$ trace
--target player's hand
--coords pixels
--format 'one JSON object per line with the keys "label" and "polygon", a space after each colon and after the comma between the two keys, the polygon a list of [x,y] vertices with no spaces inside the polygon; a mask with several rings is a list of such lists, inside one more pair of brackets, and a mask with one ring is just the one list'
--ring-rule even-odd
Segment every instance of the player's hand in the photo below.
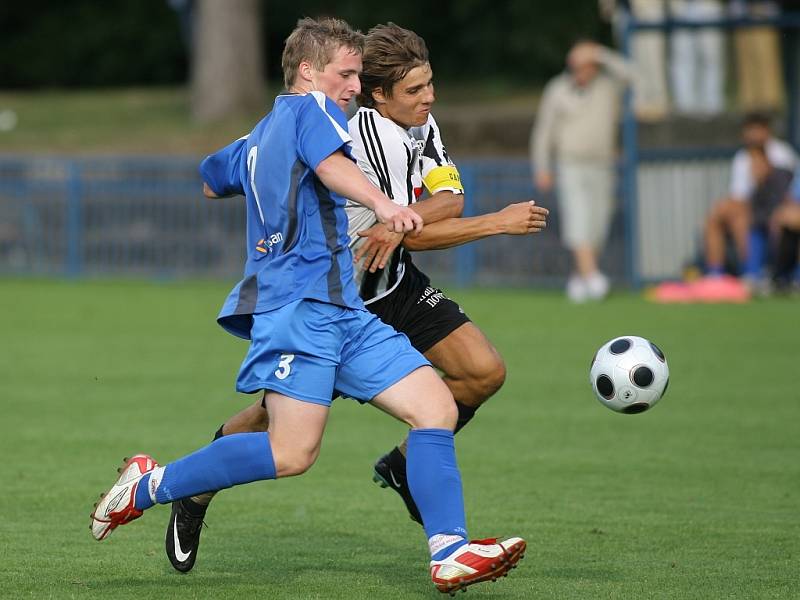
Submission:
{"label": "player's hand", "polygon": [[503,233],[517,235],[541,232],[546,226],[546,220],[550,210],[536,205],[534,200],[512,204],[506,207],[497,213],[499,224]]}
{"label": "player's hand", "polygon": [[399,206],[388,200],[376,204],[373,208],[379,221],[387,227],[389,231],[399,233],[408,233],[412,235],[417,235],[422,231],[423,223],[422,217],[409,208]]}
{"label": "player's hand", "polygon": [[355,252],[354,259],[355,264],[361,263],[361,269],[374,273],[378,268],[383,269],[394,251],[404,238],[404,234],[389,231],[385,225],[377,224],[367,229],[357,232],[358,236],[365,239]]}

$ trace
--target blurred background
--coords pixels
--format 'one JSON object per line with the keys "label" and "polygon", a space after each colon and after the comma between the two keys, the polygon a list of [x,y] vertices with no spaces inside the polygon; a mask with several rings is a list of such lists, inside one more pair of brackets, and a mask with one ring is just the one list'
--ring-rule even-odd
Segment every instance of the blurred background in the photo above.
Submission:
{"label": "blurred background", "polygon": [[[744,150],[742,119],[756,110],[771,123],[771,141],[793,165],[799,141],[800,1],[656,0],[408,0],[404,2],[232,0],[5,0],[0,3],[0,409],[0,598],[161,599],[165,598],[430,599],[432,588],[419,569],[425,546],[397,497],[370,484],[373,460],[406,434],[405,426],[344,400],[334,404],[319,467],[279,485],[241,486],[213,502],[201,562],[189,578],[173,573],[162,555],[167,512],[139,521],[117,539],[97,545],[86,530],[91,501],[109,484],[114,459],[144,450],[165,462],[207,443],[216,428],[253,398],[235,393],[232,381],[247,346],[218,327],[213,317],[233,282],[240,280],[245,249],[242,199],[207,200],[197,170],[202,157],[250,131],[282,89],[282,43],[300,17],[335,13],[363,31],[390,20],[421,34],[429,46],[438,99],[433,111],[466,188],[465,215],[487,213],[532,197],[552,211],[546,231],[532,236],[496,236],[450,250],[415,254],[414,262],[456,299],[504,357],[509,375],[502,391],[457,438],[468,508],[479,535],[514,533],[532,540],[529,559],[511,578],[466,598],[798,599],[800,464],[797,313],[799,293],[741,304],[662,305],[643,300],[643,293],[702,270],[709,217],[730,192],[734,163]],[[574,305],[563,298],[574,260],[561,239],[558,195],[533,184],[542,167],[531,155],[531,133],[541,129],[552,82],[565,81],[567,58],[580,38],[603,45],[603,67],[613,58],[627,75],[606,116],[587,120],[610,133],[608,165],[616,201],[599,265],[614,287],[607,301]],[[654,409],[636,417],[612,413],[593,399],[588,368],[602,342],[632,333],[655,341],[669,359],[669,393]],[[744,301],[746,296],[721,293],[698,301]],[[770,167],[737,171],[770,182]],[[560,100],[550,105],[556,118],[570,107]],[[578,103],[581,86],[566,86]],[[800,208],[797,185],[788,200]]]}
{"label": "blurred background", "polygon": [[[3,2],[0,18],[0,274],[69,276],[216,277],[236,279],[242,266],[244,212],[237,202],[208,202],[201,197],[197,166],[201,157],[249,131],[281,90],[281,45],[299,17],[330,14],[330,3],[314,1],[218,0],[70,1]],[[690,18],[680,12],[686,2],[590,0],[547,2],[473,0],[379,4],[362,0],[348,0],[338,4],[335,14],[362,30],[390,20],[419,33],[429,45],[437,88],[436,116],[450,154],[461,171],[467,192],[467,213],[478,214],[532,197],[553,210],[547,232],[524,238],[500,237],[421,257],[422,266],[445,284],[468,285],[562,286],[570,272],[570,256],[559,241],[557,202],[534,187],[528,144],[544,85],[565,68],[565,57],[576,39],[592,39],[625,55],[643,79],[656,79],[664,89],[652,104],[636,103],[629,91],[621,108],[615,215],[600,262],[615,286],[634,286],[678,278],[701,260],[703,222],[713,202],[728,191],[731,158],[740,142],[741,116],[758,109],[771,116],[774,134],[797,147],[800,134],[798,119],[798,31],[800,16],[792,2],[709,2],[720,10]],[[678,58],[717,77],[722,95],[716,105],[698,108],[682,104],[674,73]],[[714,34],[717,51],[678,57],[679,35]],[[756,72],[775,73],[768,84],[753,83],[745,61],[764,53]],[[747,47],[741,35],[762,33],[762,43]]]}

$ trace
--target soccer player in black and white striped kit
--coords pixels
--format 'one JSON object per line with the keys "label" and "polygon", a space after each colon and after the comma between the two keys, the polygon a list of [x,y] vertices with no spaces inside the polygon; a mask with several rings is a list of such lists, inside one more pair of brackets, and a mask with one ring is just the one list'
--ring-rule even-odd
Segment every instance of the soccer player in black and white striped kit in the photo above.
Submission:
{"label": "soccer player in black and white striped kit", "polygon": [[[355,203],[348,203],[349,234],[356,259],[365,267],[356,273],[361,295],[368,309],[399,331],[440,370],[455,399],[459,414],[456,433],[472,419],[478,407],[502,386],[506,373],[504,363],[496,349],[453,299],[446,297],[412,261],[412,252],[447,248],[497,234],[525,234],[540,231],[546,224],[547,210],[529,202],[515,203],[498,212],[469,218],[461,218],[464,191],[457,169],[447,153],[431,109],[434,100],[433,75],[424,41],[413,32],[391,24],[374,27],[366,37],[358,112],[349,120],[349,131],[353,141],[353,154],[364,174],[398,204],[411,206],[425,219],[426,227],[418,238],[391,234],[378,225],[373,211],[363,210]],[[391,488],[401,494],[413,519],[421,520],[405,480],[405,441],[377,461],[374,480]]]}

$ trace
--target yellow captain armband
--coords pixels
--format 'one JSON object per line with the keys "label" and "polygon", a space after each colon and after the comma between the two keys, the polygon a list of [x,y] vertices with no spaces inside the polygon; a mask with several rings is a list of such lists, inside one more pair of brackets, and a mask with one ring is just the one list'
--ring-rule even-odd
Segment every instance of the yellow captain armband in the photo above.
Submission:
{"label": "yellow captain armband", "polygon": [[432,195],[441,190],[446,189],[454,190],[463,193],[463,186],[461,182],[459,173],[455,166],[447,166],[437,167],[431,170],[423,180],[423,182],[429,193]]}

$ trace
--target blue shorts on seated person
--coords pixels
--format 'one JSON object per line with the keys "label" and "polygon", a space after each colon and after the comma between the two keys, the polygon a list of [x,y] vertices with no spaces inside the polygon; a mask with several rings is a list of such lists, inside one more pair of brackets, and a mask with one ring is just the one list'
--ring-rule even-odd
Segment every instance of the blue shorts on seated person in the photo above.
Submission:
{"label": "blue shorts on seated person", "polygon": [[410,343],[405,335],[399,333],[368,311],[353,309],[311,300],[298,300],[277,309],[254,314],[251,332],[251,345],[239,372],[236,387],[237,391],[248,393],[264,390],[270,390],[304,401],[330,406],[335,392],[366,403],[416,369],[430,364]]}

